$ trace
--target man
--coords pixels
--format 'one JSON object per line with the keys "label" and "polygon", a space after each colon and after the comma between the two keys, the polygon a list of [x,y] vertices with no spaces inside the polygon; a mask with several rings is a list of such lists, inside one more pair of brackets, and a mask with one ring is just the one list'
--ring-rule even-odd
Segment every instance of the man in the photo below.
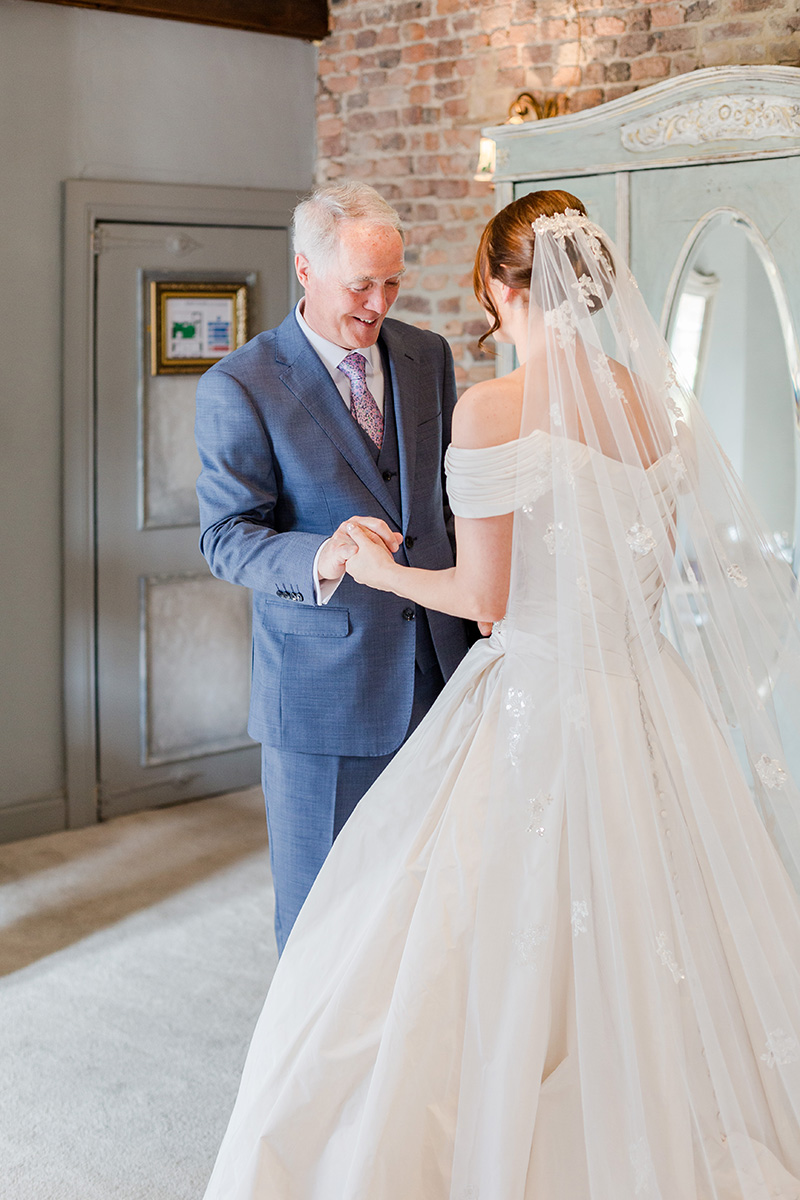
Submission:
{"label": "man", "polygon": [[196,433],[203,469],[198,481],[202,550],[215,576],[253,588],[253,672],[249,732],[262,743],[262,767],[276,905],[275,926],[279,952],[333,841],[357,803],[422,717],[468,648],[463,622],[357,584],[343,571],[354,546],[345,529],[354,518],[377,533],[402,560],[423,568],[447,568],[453,561],[443,496],[442,459],[449,437],[455,387],[451,353],[443,338],[385,317],[397,296],[405,261],[400,219],[368,184],[347,183],[321,189],[297,207],[294,225],[295,267],[306,296],[278,328],[262,333],[204,374],[198,387]]}

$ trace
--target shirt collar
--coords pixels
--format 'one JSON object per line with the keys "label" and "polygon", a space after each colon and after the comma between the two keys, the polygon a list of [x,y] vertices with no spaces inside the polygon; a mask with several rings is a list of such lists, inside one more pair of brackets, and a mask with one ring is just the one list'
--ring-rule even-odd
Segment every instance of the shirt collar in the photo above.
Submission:
{"label": "shirt collar", "polygon": [[[303,302],[301,298],[295,309],[295,315],[299,326],[301,330],[316,351],[331,374],[337,370],[340,364],[352,351],[341,347],[323,337],[310,328],[304,319],[301,309]],[[367,362],[366,374],[369,375],[377,370],[380,363],[380,352],[376,343],[371,346],[358,349],[358,353],[362,354]]]}

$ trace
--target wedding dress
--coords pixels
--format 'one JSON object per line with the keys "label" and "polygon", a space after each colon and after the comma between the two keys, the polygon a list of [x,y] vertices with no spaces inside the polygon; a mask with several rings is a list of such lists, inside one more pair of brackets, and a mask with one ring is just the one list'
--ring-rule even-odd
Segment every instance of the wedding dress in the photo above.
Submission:
{"label": "wedding dress", "polygon": [[[630,276],[605,235],[575,213],[537,223],[531,301],[548,332],[546,383],[527,398],[520,439],[488,449],[447,451],[448,493],[458,518],[516,514],[508,617],[470,651],[425,720],[359,805],[325,863],[286,947],[254,1035],[236,1105],[205,1200],[798,1200],[800,1196],[800,920],[796,783],[781,744],[781,722],[796,720],[797,602],[791,574],[764,542],[701,417],[675,379]],[[644,442],[630,434],[631,378],[652,415]]]}

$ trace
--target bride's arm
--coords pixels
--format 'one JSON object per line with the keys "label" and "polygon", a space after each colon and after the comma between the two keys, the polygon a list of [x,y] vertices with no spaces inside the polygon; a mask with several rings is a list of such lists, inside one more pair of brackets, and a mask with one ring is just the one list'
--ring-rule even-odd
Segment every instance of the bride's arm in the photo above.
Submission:
{"label": "bride's arm", "polygon": [[427,570],[405,566],[394,561],[381,539],[363,527],[354,525],[347,530],[359,549],[347,562],[347,572],[360,583],[409,599],[424,607],[483,623],[495,622],[504,616],[508,597],[513,516],[509,515],[477,519],[456,517],[456,566],[443,570]]}
{"label": "bride's arm", "polygon": [[[408,567],[394,561],[383,543],[368,530],[356,525],[349,532],[359,549],[347,562],[347,572],[357,581],[377,589],[392,592],[430,609],[484,623],[496,621],[504,616],[508,598],[513,516],[509,515],[476,519],[456,517],[456,566],[445,570],[434,571]],[[519,421],[518,408],[509,404],[495,380],[468,390],[456,406],[453,419],[453,443],[465,449],[501,444],[518,436]]]}

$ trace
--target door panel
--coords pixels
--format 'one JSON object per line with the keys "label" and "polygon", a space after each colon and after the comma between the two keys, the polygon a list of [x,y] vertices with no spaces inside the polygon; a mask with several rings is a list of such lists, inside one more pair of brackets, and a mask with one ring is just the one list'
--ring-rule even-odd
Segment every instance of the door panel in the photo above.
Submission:
{"label": "door panel", "polygon": [[100,812],[106,816],[248,786],[259,779],[259,751],[246,734],[250,663],[250,596],[245,590],[212,578],[200,553],[198,514],[193,486],[200,466],[193,438],[195,375],[151,375],[148,337],[149,275],[167,272],[173,280],[248,280],[249,336],[280,322],[289,305],[289,249],[286,229],[204,226],[189,227],[103,223],[99,228],[97,268],[96,373],[97,701]]}

